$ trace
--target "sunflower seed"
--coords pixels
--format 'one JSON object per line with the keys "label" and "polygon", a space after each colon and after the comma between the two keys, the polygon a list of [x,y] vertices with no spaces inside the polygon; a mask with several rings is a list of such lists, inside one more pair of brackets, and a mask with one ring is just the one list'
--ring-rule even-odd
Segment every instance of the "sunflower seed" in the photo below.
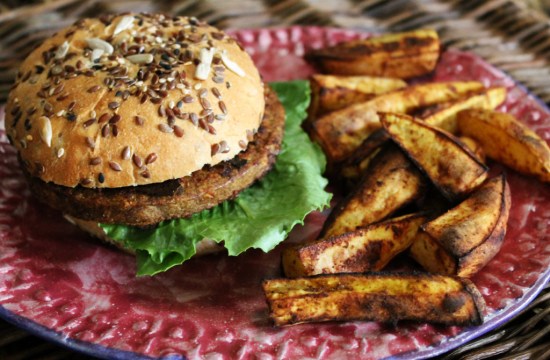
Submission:
{"label": "sunflower seed", "polygon": [[101,39],[97,38],[89,38],[91,39],[86,39],[86,41],[89,47],[93,50],[101,50],[105,53],[110,55],[111,54],[112,54],[114,50],[113,46],[109,43]]}
{"label": "sunflower seed", "polygon": [[66,41],[64,41],[57,49],[55,55],[55,59],[61,59],[65,57],[68,51],[69,47],[69,43]]}
{"label": "sunflower seed", "polygon": [[117,35],[119,33],[125,30],[132,28],[133,26],[134,17],[129,15],[125,16],[123,16],[119,21],[113,32],[113,35]]}
{"label": "sunflower seed", "polygon": [[148,64],[154,61],[154,56],[151,54],[137,54],[135,55],[131,55],[126,57],[128,60],[135,64]]}
{"label": "sunflower seed", "polygon": [[38,118],[39,127],[40,131],[39,134],[41,138],[46,144],[49,147],[51,147],[52,133],[52,129],[51,122],[49,118],[45,116],[42,116]]}

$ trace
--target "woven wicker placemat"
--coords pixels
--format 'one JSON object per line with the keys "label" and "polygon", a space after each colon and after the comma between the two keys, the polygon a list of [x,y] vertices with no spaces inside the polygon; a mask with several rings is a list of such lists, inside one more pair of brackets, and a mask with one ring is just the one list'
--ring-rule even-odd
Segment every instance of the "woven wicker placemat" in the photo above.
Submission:
{"label": "woven wicker placemat", "polygon": [[[508,73],[550,105],[550,22],[546,15],[530,10],[523,1],[501,0],[480,1],[472,0],[282,0],[179,0],[162,1],[146,0],[32,0],[28,1],[2,0],[0,4],[0,103],[6,99],[19,63],[33,47],[59,29],[71,24],[79,18],[104,13],[131,11],[163,12],[174,15],[195,16],[221,28],[248,28],[291,25],[295,24],[345,27],[372,32],[402,31],[420,27],[429,27],[437,30],[444,45],[474,52]],[[504,326],[442,357],[446,359],[550,359],[550,287],[548,287],[520,314]],[[88,357],[46,342],[0,320],[0,359],[84,359]]]}

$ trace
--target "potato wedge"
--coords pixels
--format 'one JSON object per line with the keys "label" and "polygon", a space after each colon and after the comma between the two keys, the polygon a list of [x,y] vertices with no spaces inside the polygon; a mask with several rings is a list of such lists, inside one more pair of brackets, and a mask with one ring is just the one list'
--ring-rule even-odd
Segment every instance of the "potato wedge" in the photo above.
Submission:
{"label": "potato wedge", "polygon": [[451,134],[406,115],[386,113],[381,113],[381,122],[388,133],[392,138],[427,175],[438,189],[450,200],[456,200],[462,198],[483,183],[487,176],[487,168],[473,153]]}
{"label": "potato wedge", "polygon": [[390,144],[378,154],[369,167],[365,175],[358,185],[341,203],[337,204],[328,218],[321,233],[321,237],[325,238],[346,233],[384,219],[395,211],[414,200],[421,195],[426,183],[425,179],[418,170],[395,145]]}
{"label": "potato wedge", "polygon": [[482,296],[472,282],[467,279],[439,275],[427,274],[369,273],[359,274],[320,275],[306,278],[265,280],[262,285],[269,309],[271,318],[277,326],[310,322],[364,320],[394,323],[400,320],[409,320],[450,325],[478,325],[482,323],[485,310],[485,303]]}
{"label": "potato wedge", "polygon": [[312,125],[310,134],[322,147],[329,161],[333,163],[342,161],[352,154],[370,134],[381,127],[377,112],[384,112],[407,113],[417,108],[434,104],[458,99],[467,93],[483,89],[481,82],[467,82],[430,83],[417,85],[378,96],[366,102],[353,105],[330,113],[317,119]]}
{"label": "potato wedge", "polygon": [[464,109],[477,108],[493,110],[505,101],[507,92],[506,88],[502,87],[496,87],[494,88],[490,88],[480,93],[469,96],[463,99],[458,100],[439,110],[429,116],[422,119],[427,123],[442,129],[453,134],[458,133],[457,118],[457,113]]}
{"label": "potato wedge", "polygon": [[309,117],[310,121],[314,121],[316,117],[323,115],[329,112],[341,109],[352,104],[366,101],[378,95],[406,87],[408,85],[402,79],[365,76],[340,76],[316,74],[310,77],[311,95],[311,101],[309,109]]}
{"label": "potato wedge", "polygon": [[488,157],[500,162],[517,171],[526,175],[533,176],[546,183],[550,182],[550,149],[546,141],[542,139],[534,132],[516,119],[513,115],[492,111],[476,109],[460,111],[457,117],[458,127],[461,134],[472,138],[480,144]]}
{"label": "potato wedge", "polygon": [[[411,250],[412,257],[429,271],[435,271],[440,273],[457,275],[463,277],[470,277],[487,264],[499,251],[505,235],[511,201],[509,187],[503,174],[487,181],[464,201],[444,214],[422,226],[423,230],[430,239],[417,238]],[[425,258],[421,255],[429,253]]]}
{"label": "potato wedge", "polygon": [[473,139],[469,137],[463,136],[459,136],[459,140],[475,154],[481,162],[485,163],[486,158],[485,153],[482,147],[478,142]]}
{"label": "potato wedge", "polygon": [[306,60],[313,64],[324,73],[347,75],[360,75],[383,76],[401,78],[409,78],[426,74],[434,70],[439,56],[440,44],[437,32],[430,30],[417,30],[409,32],[384,35],[361,40],[340,43],[332,47],[310,51],[306,56]]}
{"label": "potato wedge", "polygon": [[420,227],[427,220],[426,213],[415,213],[392,219],[340,235],[288,248],[283,253],[282,260],[284,272],[287,277],[296,277],[322,274],[375,271],[381,270],[398,254],[404,251],[411,245]]}
{"label": "potato wedge", "polygon": [[[452,133],[457,133],[456,115],[458,112],[467,108],[479,108],[494,109],[504,101],[506,96],[506,88],[500,87],[494,87],[480,93],[476,92],[466,98],[445,104],[437,104],[435,109],[425,112],[425,116],[420,116],[421,119],[430,124]],[[353,181],[358,179],[378,151],[380,146],[386,142],[390,137],[383,129],[379,129],[370,134],[353,153],[344,161],[340,167],[340,173],[343,178]],[[460,137],[460,140],[483,162],[485,162],[485,155],[481,146],[473,139],[465,137]]]}
{"label": "potato wedge", "polygon": [[340,167],[340,174],[343,178],[354,181],[358,180],[364,173],[370,163],[375,157],[391,137],[382,128],[375,131],[366,139],[362,143],[353,153],[350,157],[345,160]]}

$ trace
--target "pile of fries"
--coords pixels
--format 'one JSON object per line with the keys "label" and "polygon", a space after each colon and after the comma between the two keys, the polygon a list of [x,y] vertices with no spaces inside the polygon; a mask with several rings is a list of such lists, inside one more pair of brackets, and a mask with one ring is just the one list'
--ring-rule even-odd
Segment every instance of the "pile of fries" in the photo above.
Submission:
{"label": "pile of fries", "polygon": [[[404,80],[431,73],[437,64],[440,48],[437,33],[428,29],[339,44],[333,47],[310,52],[305,58],[326,74],[311,76],[312,101],[306,126],[311,136],[323,149],[327,157],[329,176],[349,186],[347,196],[333,209],[317,240],[284,249],[282,263],[286,278],[265,280],[263,286],[272,319],[277,326],[307,322],[339,320],[370,320],[388,322],[411,320],[460,325],[482,324],[485,304],[482,296],[469,278],[487,264],[500,249],[505,235],[511,202],[510,190],[504,174],[489,178],[485,156],[543,182],[550,183],[550,150],[546,142],[512,116],[494,111],[506,98],[506,89],[502,87],[486,88],[477,81],[425,83],[408,86]],[[427,273],[402,273],[380,272],[397,255],[406,251]]]}

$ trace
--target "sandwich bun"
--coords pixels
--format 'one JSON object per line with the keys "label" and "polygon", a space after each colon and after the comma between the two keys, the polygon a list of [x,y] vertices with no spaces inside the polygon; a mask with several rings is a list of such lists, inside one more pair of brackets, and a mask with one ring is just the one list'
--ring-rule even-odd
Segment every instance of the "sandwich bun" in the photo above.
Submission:
{"label": "sandwich bun", "polygon": [[22,64],[7,103],[6,126],[9,139],[18,150],[26,171],[45,182],[67,187],[114,188],[157,183],[187,176],[207,165],[214,165],[232,158],[245,149],[260,125],[265,107],[264,87],[259,74],[251,59],[237,42],[219,30],[191,18],[138,14],[128,14],[97,19],[84,19],[54,35],[33,51]]}

